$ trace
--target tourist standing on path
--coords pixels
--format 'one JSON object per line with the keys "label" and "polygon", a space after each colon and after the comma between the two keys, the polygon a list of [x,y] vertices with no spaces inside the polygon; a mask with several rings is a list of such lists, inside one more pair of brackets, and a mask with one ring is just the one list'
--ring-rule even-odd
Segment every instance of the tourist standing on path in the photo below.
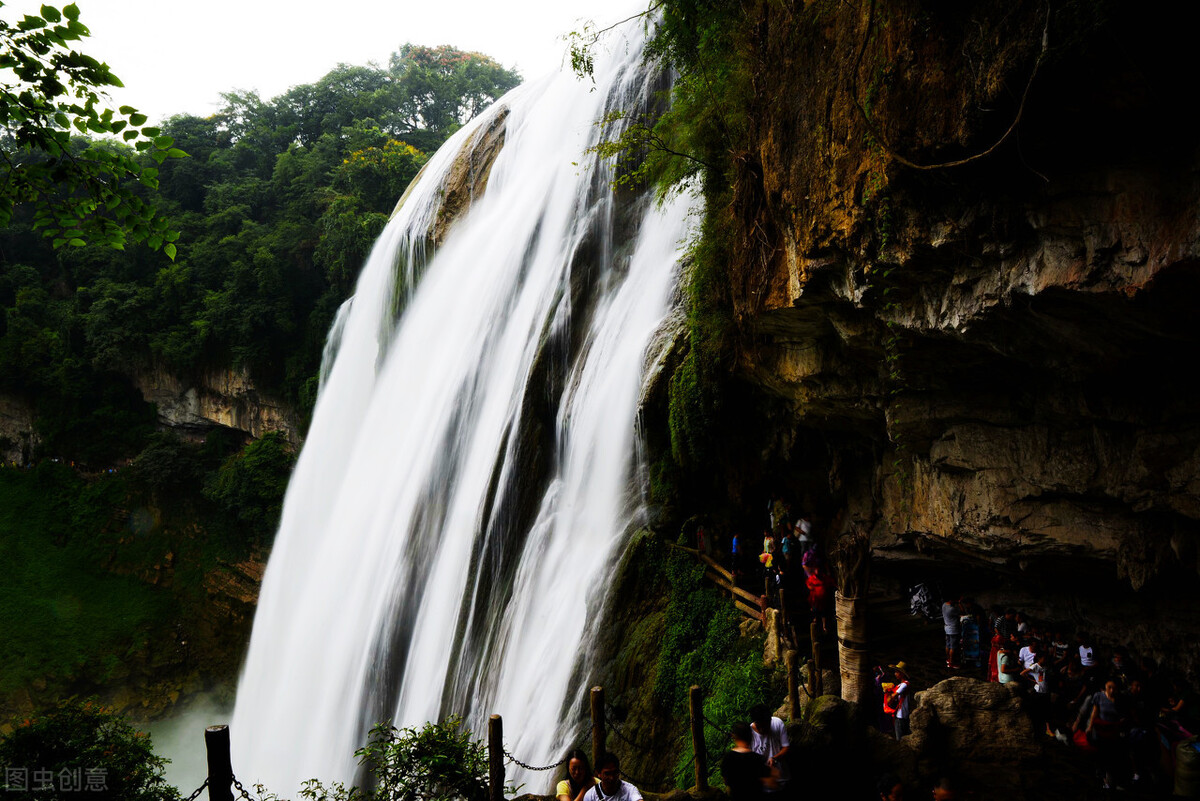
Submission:
{"label": "tourist standing on path", "polygon": [[962,609],[960,599],[956,597],[950,597],[945,600],[941,608],[944,625],[946,666],[950,669],[956,669],[960,668],[959,659],[959,642],[961,634],[961,621]]}
{"label": "tourist standing on path", "polygon": [[[784,723],[780,718],[772,716],[768,707],[764,704],[758,704],[750,710],[752,737],[751,749],[766,758],[768,766],[778,771],[777,775],[778,789],[782,789],[790,779],[790,771],[785,759],[789,749],[789,741]],[[774,792],[769,788],[767,792]]]}
{"label": "tourist standing on path", "polygon": [[607,751],[600,760],[597,774],[600,782],[588,790],[584,797],[583,801],[642,801],[642,795],[634,785],[621,779],[619,761],[616,755]]}
{"label": "tourist standing on path", "polygon": [[750,725],[744,722],[734,723],[731,732],[734,747],[724,755],[721,765],[721,773],[733,801],[759,801],[766,791],[775,789],[777,785],[774,772],[763,755],[754,751],[752,747],[753,733]]}
{"label": "tourist standing on path", "polygon": [[997,658],[997,673],[999,683],[1004,684],[1019,680],[1020,674],[1019,663],[1011,648],[1011,643],[1007,640],[1002,640],[1000,646]]}
{"label": "tourist standing on path", "polygon": [[903,660],[889,667],[893,672],[896,680],[895,695],[895,702],[896,710],[894,719],[895,723],[894,733],[897,741],[911,732],[909,716],[911,712],[911,689],[909,677],[906,670],[906,664]]}
{"label": "tourist standing on path", "polygon": [[589,790],[599,782],[593,774],[588,758],[582,750],[575,749],[568,755],[568,774],[567,778],[559,782],[556,789],[556,801],[581,801]]}

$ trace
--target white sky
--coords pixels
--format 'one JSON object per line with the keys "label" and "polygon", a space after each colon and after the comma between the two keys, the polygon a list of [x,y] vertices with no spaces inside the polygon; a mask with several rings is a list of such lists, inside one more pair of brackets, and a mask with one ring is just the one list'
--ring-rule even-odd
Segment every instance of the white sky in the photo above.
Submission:
{"label": "white sky", "polygon": [[[184,3],[178,0],[75,0],[92,35],[77,48],[108,64],[126,87],[112,93],[114,105],[130,104],[157,120],[182,112],[206,116],[218,110],[221,91],[257,89],[266,100],[296,85],[314,82],[339,63],[363,65],[372,60],[381,64],[405,42],[434,46],[445,44],[490,55],[506,67],[516,67],[525,79],[536,78],[564,64],[564,33],[581,28],[581,20],[592,19],[602,27],[645,8],[645,0],[403,0],[211,0]],[[41,7],[35,0],[5,0],[0,15],[11,22]],[[50,0],[59,9],[68,0]]]}

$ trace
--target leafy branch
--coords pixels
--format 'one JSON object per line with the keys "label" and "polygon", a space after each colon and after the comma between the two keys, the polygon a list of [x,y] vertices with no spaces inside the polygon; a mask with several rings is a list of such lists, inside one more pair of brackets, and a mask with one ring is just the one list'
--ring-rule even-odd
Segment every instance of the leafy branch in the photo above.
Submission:
{"label": "leafy branch", "polygon": [[597,30],[592,20],[585,22],[580,31],[572,31],[566,35],[572,70],[579,78],[586,77],[594,81],[594,58],[592,54],[593,49],[603,35],[632,20],[647,17],[662,7],[665,0],[658,0],[643,11],[632,15]]}
{"label": "leafy branch", "polygon": [[[9,224],[14,208],[24,203],[33,206],[33,223],[56,247],[85,245],[90,241],[122,249],[127,241],[142,242],[174,259],[179,233],[140,194],[140,188],[158,189],[158,167],[142,164],[137,155],[146,154],[157,164],[188,155],[132,106],[122,106],[116,111],[105,107],[107,88],[123,86],[107,65],[70,47],[90,34],[75,3],[59,8],[41,5],[40,15],[26,15],[14,24],[0,19],[0,203],[0,227]],[[75,135],[111,137],[110,141],[82,140]]]}
{"label": "leafy branch", "polygon": [[644,117],[635,117],[632,113],[618,110],[609,113],[596,124],[603,127],[624,125],[621,132],[615,139],[605,139],[588,149],[587,153],[593,153],[602,158],[613,159],[617,167],[617,174],[612,182],[614,186],[639,186],[647,184],[666,171],[666,160],[679,159],[690,165],[681,171],[684,175],[692,173],[702,167],[711,170],[717,170],[716,166],[694,155],[674,148],[658,129],[657,124],[652,124]]}

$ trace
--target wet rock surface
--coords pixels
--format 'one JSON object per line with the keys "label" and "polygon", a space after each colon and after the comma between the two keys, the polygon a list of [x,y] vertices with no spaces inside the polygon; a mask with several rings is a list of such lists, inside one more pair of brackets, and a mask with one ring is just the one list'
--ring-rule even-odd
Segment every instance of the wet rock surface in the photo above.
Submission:
{"label": "wet rock surface", "polygon": [[[832,536],[856,528],[870,532],[874,554],[900,582],[940,573],[965,592],[1029,599],[1069,626],[1120,635],[1131,602],[1138,620],[1167,620],[1175,604],[1196,602],[1197,543],[1200,539],[1200,392],[1187,374],[1200,334],[1190,322],[1200,287],[1200,184],[1196,143],[1177,132],[1184,121],[1169,98],[1181,87],[1179,57],[1164,43],[1183,22],[1175,11],[1108,3],[1047,18],[1044,5],[984,3],[949,11],[914,0],[889,5],[885,18],[869,19],[855,8],[815,4],[796,14],[760,4],[761,106],[753,111],[756,146],[736,187],[733,214],[757,233],[735,252],[728,287],[738,328],[737,380],[760,399],[754,433],[728,471],[735,503],[775,492],[789,494]],[[1143,648],[1191,669],[1200,666],[1194,647],[1178,651],[1175,632],[1161,626],[1133,634]],[[1111,59],[1114,40],[1139,64]],[[1153,130],[1141,130],[1136,120],[1156,119]]]}

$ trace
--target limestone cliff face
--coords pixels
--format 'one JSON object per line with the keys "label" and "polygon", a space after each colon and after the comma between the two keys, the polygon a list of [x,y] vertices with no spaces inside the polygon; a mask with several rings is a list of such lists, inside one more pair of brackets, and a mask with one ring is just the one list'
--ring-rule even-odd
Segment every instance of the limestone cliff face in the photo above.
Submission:
{"label": "limestone cliff face", "polygon": [[178,430],[202,430],[217,426],[237,429],[257,438],[270,431],[283,431],[294,446],[299,440],[298,428],[290,410],[280,402],[265,395],[256,388],[246,369],[212,369],[188,380],[159,369],[139,370],[133,377],[134,383],[147,401],[156,404],[160,423]]}
{"label": "limestone cliff face", "polygon": [[[856,525],[871,531],[876,556],[970,565],[1047,577],[1075,574],[1139,588],[1194,576],[1200,527],[1200,392],[1190,376],[1200,338],[1194,307],[1200,285],[1200,181],[1197,177],[1197,141],[1183,117],[1182,12],[1111,2],[1054,6],[1029,2],[944,3],[933,0],[878,0],[866,3],[760,3],[754,40],[754,147],[741,158],[733,209],[745,235],[728,282],[739,332],[737,373],[772,401],[773,475],[760,480],[817,498],[835,533]],[[828,475],[828,488],[802,490],[802,475]]]}

